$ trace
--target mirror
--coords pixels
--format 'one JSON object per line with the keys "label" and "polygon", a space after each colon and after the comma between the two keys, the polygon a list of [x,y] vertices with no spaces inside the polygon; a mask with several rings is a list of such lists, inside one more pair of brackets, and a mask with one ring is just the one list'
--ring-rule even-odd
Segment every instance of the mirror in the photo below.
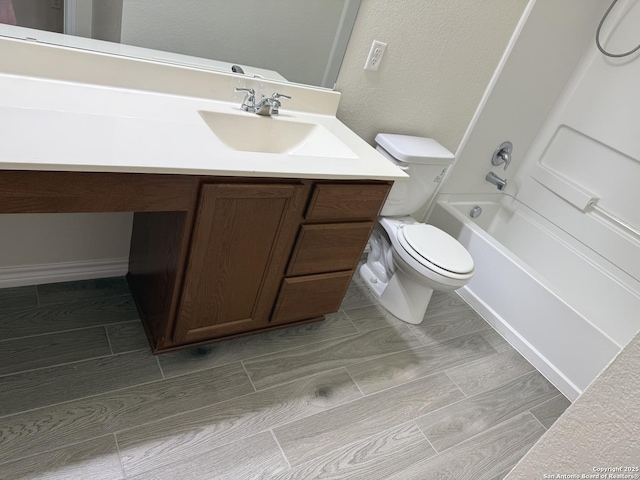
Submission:
{"label": "mirror", "polygon": [[227,72],[237,65],[241,74],[328,88],[334,87],[361,0],[51,0],[0,0],[0,35],[77,48]]}

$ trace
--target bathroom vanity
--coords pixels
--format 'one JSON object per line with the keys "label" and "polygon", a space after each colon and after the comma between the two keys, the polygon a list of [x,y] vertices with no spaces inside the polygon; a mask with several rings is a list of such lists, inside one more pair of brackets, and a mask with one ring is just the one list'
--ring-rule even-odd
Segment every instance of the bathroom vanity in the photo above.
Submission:
{"label": "bathroom vanity", "polygon": [[[208,98],[195,97],[17,75],[0,75],[0,124],[5,140],[0,148],[0,214],[33,213],[134,212],[128,267],[125,272],[153,351],[159,353],[258,331],[322,319],[325,314],[337,311],[392,183],[407,177],[335,117],[339,93],[248,78],[240,80],[244,86],[285,94],[292,97],[278,117],[262,117],[240,110],[243,95],[234,93],[238,77],[211,72],[206,75]],[[2,40],[0,48],[45,58],[83,65],[89,54]],[[119,58],[103,60],[114,63],[114,69],[141,68],[139,61]],[[169,77],[176,67],[153,65],[146,67]]]}

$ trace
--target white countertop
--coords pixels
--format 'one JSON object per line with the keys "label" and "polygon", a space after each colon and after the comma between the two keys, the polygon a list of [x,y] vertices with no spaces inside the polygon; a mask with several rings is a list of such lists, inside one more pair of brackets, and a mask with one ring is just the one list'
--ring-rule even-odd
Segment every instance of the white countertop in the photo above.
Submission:
{"label": "white countertop", "polygon": [[235,151],[228,148],[215,136],[200,116],[199,111],[228,112],[241,115],[256,115],[240,111],[240,100],[234,103],[196,98],[10,75],[0,75],[0,170],[29,170],[187,174],[231,176],[397,180],[407,178],[405,174],[383,157],[342,123],[334,116],[305,113],[287,109],[286,102],[281,109],[281,119],[315,123],[327,129],[354,153],[353,158],[299,156]]}

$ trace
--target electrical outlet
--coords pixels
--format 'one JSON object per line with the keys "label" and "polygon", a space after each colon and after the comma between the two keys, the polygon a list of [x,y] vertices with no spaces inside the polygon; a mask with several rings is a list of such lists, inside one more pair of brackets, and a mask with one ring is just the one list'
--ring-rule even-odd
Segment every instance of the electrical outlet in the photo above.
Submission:
{"label": "electrical outlet", "polygon": [[61,9],[62,7],[62,0],[51,0],[51,8],[57,9]]}
{"label": "electrical outlet", "polygon": [[370,71],[378,71],[383,55],[388,44],[380,41],[374,40],[371,47],[364,69]]}

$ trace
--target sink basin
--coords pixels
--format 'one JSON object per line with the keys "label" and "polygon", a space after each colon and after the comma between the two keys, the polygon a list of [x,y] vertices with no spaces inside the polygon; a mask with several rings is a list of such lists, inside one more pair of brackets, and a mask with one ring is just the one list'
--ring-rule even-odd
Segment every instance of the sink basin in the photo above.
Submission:
{"label": "sink basin", "polygon": [[211,130],[220,141],[229,148],[236,151],[294,155],[303,156],[345,158],[357,158],[356,154],[326,128],[316,124],[296,121],[279,117],[264,117],[253,114],[242,114],[199,111],[200,115]]}

